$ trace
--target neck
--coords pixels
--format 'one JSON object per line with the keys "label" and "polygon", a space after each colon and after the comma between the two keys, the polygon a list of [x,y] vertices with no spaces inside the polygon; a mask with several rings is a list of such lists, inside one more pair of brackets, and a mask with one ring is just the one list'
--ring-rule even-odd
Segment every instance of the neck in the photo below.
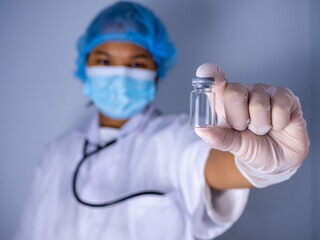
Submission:
{"label": "neck", "polygon": [[100,112],[99,111],[99,116],[100,126],[103,127],[122,128],[121,127],[130,119],[114,119],[106,116]]}

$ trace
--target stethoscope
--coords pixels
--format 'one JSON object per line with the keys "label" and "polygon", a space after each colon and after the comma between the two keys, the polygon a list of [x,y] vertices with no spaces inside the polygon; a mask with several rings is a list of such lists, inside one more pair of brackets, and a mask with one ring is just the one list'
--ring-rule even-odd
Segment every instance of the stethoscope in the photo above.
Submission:
{"label": "stethoscope", "polygon": [[92,207],[105,207],[109,206],[114,205],[132,198],[143,195],[164,195],[165,193],[157,191],[144,191],[138,192],[110,201],[109,201],[102,203],[93,203],[87,202],[81,199],[77,192],[76,183],[77,185],[77,179],[79,172],[80,169],[83,163],[91,156],[112,145],[117,142],[117,138],[108,142],[104,145],[102,146],[98,145],[96,149],[88,153],[87,154],[87,150],[89,143],[90,142],[86,139],[84,143],[83,152],[83,156],[76,168],[73,177],[73,193],[78,202],[84,205]]}

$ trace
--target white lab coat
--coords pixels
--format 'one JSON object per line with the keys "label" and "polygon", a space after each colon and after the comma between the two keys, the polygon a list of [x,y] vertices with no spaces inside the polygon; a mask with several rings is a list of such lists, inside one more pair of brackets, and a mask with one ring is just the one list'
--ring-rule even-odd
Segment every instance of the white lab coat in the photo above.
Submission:
{"label": "white lab coat", "polygon": [[84,141],[88,138],[90,145],[89,150],[93,150],[101,141],[99,134],[98,113],[86,124],[65,134],[47,147],[37,167],[32,187],[21,220],[14,237],[15,240],[37,240],[104,239],[171,240],[211,239],[223,233],[239,218],[245,207],[249,193],[249,189],[236,189],[224,191],[219,191],[209,188],[205,181],[204,168],[210,149],[194,132],[189,126],[187,115],[160,115],[158,110],[151,105],[143,111],[130,119],[116,134],[120,138],[117,142],[106,149],[91,157],[81,168],[77,186],[79,195],[87,201],[98,203],[116,199],[122,196],[140,191],[151,190],[165,192],[165,195],[142,195],[110,207],[98,208],[87,207],[77,202],[72,193],[72,179],[75,168],[82,156]]}

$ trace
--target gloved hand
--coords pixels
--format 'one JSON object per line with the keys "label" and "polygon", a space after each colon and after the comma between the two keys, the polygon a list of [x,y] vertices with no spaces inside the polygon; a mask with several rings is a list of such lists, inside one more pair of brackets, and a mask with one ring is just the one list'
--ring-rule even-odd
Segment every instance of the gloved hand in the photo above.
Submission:
{"label": "gloved hand", "polygon": [[213,89],[216,95],[215,109],[217,114],[218,125],[212,128],[196,128],[195,131],[210,147],[223,151],[230,151],[235,157],[235,163],[240,172],[256,187],[265,187],[289,179],[297,170],[307,156],[309,147],[309,140],[306,125],[298,98],[287,88],[263,84],[246,85],[241,83],[229,83],[224,72],[218,65],[211,63],[205,63],[198,68],[196,73],[197,77],[215,77],[215,85]]}

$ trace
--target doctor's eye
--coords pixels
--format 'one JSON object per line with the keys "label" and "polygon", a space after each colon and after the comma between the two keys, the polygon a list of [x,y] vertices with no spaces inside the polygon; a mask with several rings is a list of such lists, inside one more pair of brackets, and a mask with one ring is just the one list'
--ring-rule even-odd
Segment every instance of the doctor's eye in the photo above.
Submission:
{"label": "doctor's eye", "polygon": [[142,63],[134,62],[132,63],[131,63],[130,67],[135,68],[146,68],[146,65]]}
{"label": "doctor's eye", "polygon": [[97,63],[101,65],[110,65],[111,64],[109,60],[104,59],[101,59],[97,60]]}

